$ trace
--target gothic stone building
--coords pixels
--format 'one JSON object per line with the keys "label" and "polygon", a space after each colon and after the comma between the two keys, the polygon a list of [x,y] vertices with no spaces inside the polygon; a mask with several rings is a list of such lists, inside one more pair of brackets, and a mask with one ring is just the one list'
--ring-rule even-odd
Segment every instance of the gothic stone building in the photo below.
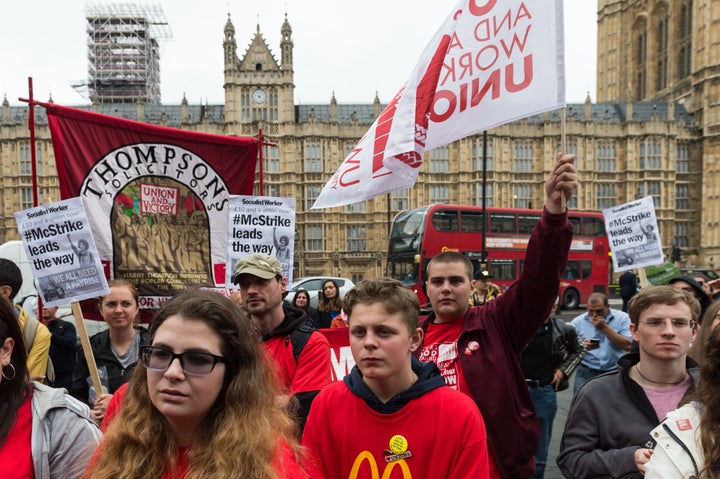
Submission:
{"label": "gothic stone building", "polygon": [[[713,181],[720,165],[718,134],[720,127],[720,55],[717,35],[720,11],[711,11],[711,1],[599,1],[598,103],[568,104],[566,115],[567,151],[576,154],[582,181],[570,208],[598,210],[650,195],[654,199],[664,248],[668,253],[674,244],[682,250],[682,265],[713,266],[720,261],[720,187]],[[473,136],[427,152],[415,187],[344,207],[309,210],[319,192],[384,107],[379,98],[365,104],[342,104],[332,94],[326,104],[295,104],[292,30],[287,18],[282,25],[279,62],[258,27],[245,50],[239,54],[234,26],[229,17],[223,35],[225,105],[191,105],[183,98],[179,105],[95,103],[81,107],[112,115],[191,130],[230,135],[255,136],[261,128],[266,139],[278,147],[263,146],[264,195],[293,197],[297,200],[295,277],[314,275],[339,275],[357,280],[382,275],[390,221],[399,211],[435,202],[480,205],[482,201],[482,135]],[[543,204],[544,182],[553,165],[560,141],[560,111],[534,116],[488,131],[488,167],[486,196],[488,205],[540,208]],[[0,163],[2,187],[0,198],[0,242],[19,238],[12,212],[32,206],[30,149],[26,107],[10,107],[6,99],[0,120]],[[58,201],[57,175],[44,110],[36,109],[41,202]]]}

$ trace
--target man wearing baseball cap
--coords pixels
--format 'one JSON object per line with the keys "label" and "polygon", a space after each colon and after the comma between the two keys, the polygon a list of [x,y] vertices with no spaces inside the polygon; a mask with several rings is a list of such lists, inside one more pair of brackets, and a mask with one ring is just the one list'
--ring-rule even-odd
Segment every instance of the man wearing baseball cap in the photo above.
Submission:
{"label": "man wearing baseball cap", "polygon": [[234,284],[238,285],[242,294],[245,307],[253,324],[259,332],[267,352],[274,362],[279,383],[286,393],[286,399],[297,403],[297,422],[301,434],[312,402],[319,391],[331,382],[330,346],[326,338],[306,325],[307,317],[303,311],[283,304],[283,298],[287,285],[281,265],[275,257],[263,254],[252,254],[237,261],[232,280]]}

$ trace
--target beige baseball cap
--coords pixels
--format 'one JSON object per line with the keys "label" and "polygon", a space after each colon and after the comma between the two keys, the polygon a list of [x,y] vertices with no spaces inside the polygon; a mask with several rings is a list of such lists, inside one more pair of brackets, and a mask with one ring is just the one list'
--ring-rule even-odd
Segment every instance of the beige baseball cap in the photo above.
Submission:
{"label": "beige baseball cap", "polygon": [[238,260],[236,264],[232,281],[235,285],[239,283],[239,276],[243,274],[250,274],[265,279],[270,279],[278,276],[285,277],[280,263],[275,257],[263,254],[257,253],[249,255]]}

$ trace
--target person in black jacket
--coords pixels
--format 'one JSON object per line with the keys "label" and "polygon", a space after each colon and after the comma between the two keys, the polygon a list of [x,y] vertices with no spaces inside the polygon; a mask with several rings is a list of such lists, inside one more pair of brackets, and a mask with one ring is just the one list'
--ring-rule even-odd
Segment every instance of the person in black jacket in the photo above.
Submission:
{"label": "person in black jacket", "polygon": [[82,350],[78,350],[76,371],[74,375],[71,394],[78,399],[87,403],[93,407],[92,416],[98,424],[102,422],[109,401],[115,391],[123,384],[129,380],[139,359],[140,346],[148,344],[149,334],[147,329],[136,327],[136,322],[139,311],[138,294],[135,286],[124,280],[115,279],[108,282],[110,293],[100,298],[99,303],[102,316],[108,325],[108,329],[91,337],[90,341],[95,361],[99,371],[106,371],[108,392],[95,392],[89,384],[89,369]]}
{"label": "person in black jacket", "polygon": [[628,270],[621,275],[619,279],[619,284],[620,294],[623,301],[622,311],[627,312],[628,303],[631,298],[637,293],[637,278],[632,270]]}
{"label": "person in black jacket", "polygon": [[55,375],[54,383],[51,385],[56,388],[64,388],[69,391],[71,388],[75,364],[75,353],[77,341],[76,327],[71,323],[55,317],[58,307],[42,307],[42,322],[47,327],[51,334],[51,343],[49,353],[52,362]]}
{"label": "person in black jacket", "polygon": [[342,301],[340,298],[340,291],[337,282],[331,279],[328,279],[323,282],[318,307],[312,319],[313,324],[316,328],[321,329],[330,328],[334,318],[339,315],[342,309]]}
{"label": "person in black jacket", "polygon": [[[573,326],[562,319],[549,316],[547,320],[539,327],[535,335],[530,341],[521,355],[521,365],[538,418],[540,428],[539,445],[535,454],[536,470],[531,479],[543,479],[548,455],[554,420],[557,410],[557,400],[556,391],[566,390],[569,385],[569,378],[579,365],[586,352],[586,347]],[[556,310],[559,303],[558,297],[555,304]]]}

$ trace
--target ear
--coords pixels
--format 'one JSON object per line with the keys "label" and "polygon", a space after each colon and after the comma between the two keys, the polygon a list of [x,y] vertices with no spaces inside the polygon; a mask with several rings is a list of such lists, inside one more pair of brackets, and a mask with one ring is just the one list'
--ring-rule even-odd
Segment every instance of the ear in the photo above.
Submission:
{"label": "ear", "polygon": [[410,340],[410,351],[413,352],[422,344],[422,340],[424,335],[424,331],[420,328],[416,328],[411,335]]}
{"label": "ear", "polygon": [[3,368],[8,365],[11,361],[11,357],[14,346],[14,342],[13,338],[9,337],[8,336],[0,347],[0,365]]}
{"label": "ear", "polygon": [[635,324],[631,323],[629,328],[632,336],[635,341],[639,342],[637,334],[637,328]]}
{"label": "ear", "polygon": [[287,291],[287,280],[284,276],[280,281],[281,292],[284,293]]}

